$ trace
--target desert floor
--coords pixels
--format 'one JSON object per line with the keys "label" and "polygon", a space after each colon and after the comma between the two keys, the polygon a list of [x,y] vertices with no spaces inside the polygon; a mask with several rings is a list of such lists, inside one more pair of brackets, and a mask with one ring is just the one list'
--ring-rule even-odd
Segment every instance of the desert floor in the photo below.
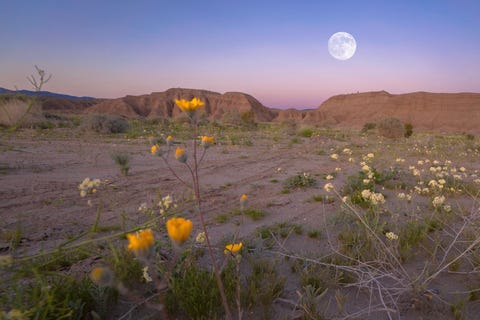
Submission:
{"label": "desert floor", "polygon": [[[215,136],[215,144],[208,148],[198,170],[203,210],[219,265],[227,259],[223,252],[225,244],[243,241],[241,275],[246,284],[253,265],[260,262],[273,266],[276,274],[268,281],[284,283],[282,290],[264,304],[243,305],[244,319],[462,319],[475,319],[480,313],[478,294],[480,289],[478,244],[480,208],[480,146],[478,138],[417,132],[408,139],[389,140],[378,136],[374,131],[362,134],[357,130],[341,130],[325,128],[298,128],[291,125],[265,124],[258,127],[240,129],[218,126],[201,126],[199,133]],[[178,176],[190,184],[191,178],[188,169],[172,157],[176,146],[185,145],[191,164],[193,149],[188,126],[161,126],[137,122],[130,133],[104,135],[82,131],[79,127],[46,129],[23,129],[17,132],[2,132],[0,143],[0,254],[12,256],[15,266],[39,263],[34,255],[82,250],[85,254],[56,268],[60,272],[77,277],[88,275],[91,269],[105,262],[104,256],[110,254],[109,245],[123,251],[127,242],[119,234],[153,222],[158,247],[168,241],[158,201],[169,194],[177,207],[169,207],[168,214],[177,215],[193,220],[193,231],[186,245],[198,250],[205,248],[205,244],[195,242],[196,235],[202,231],[190,188],[179,181],[161,158],[150,153],[149,136],[174,136],[175,144],[165,156]],[[358,181],[365,180],[365,165],[381,174],[372,178],[374,191],[384,196],[386,203],[375,205],[358,196]],[[81,197],[78,186],[86,177],[100,179],[101,183],[95,193]],[[125,177],[111,158],[114,153],[128,154],[131,158],[129,174]],[[132,304],[122,296],[107,317],[119,318]],[[155,314],[147,308],[136,308],[131,318]],[[431,202],[440,195],[446,196],[444,203],[437,207]],[[198,264],[210,268],[206,254],[198,259]],[[2,275],[13,279],[14,270],[6,269]],[[384,235],[390,231],[399,236],[395,241]],[[328,193],[324,186],[329,182],[335,188]],[[249,198],[243,205],[239,199],[243,193]],[[353,188],[352,176],[357,178],[357,189]],[[160,252],[170,252],[171,248],[156,248]],[[3,301],[4,311],[13,306]],[[437,188],[442,177],[446,187]],[[307,285],[318,291],[307,292]],[[198,146],[199,156],[204,151]]]}

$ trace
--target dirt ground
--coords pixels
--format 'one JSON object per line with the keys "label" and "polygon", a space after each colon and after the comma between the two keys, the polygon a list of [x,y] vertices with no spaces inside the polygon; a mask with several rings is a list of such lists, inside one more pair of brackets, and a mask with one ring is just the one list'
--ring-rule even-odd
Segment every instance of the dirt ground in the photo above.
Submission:
{"label": "dirt ground", "polygon": [[[143,203],[152,208],[161,196],[171,195],[185,217],[193,220],[193,238],[201,231],[199,220],[188,203],[191,191],[176,179],[161,159],[150,154],[147,138],[126,139],[119,136],[102,136],[84,133],[67,128],[48,131],[26,130],[4,136],[0,142],[0,233],[0,254],[13,251],[10,234],[18,231],[21,235],[15,249],[15,256],[22,257],[54,249],[59,245],[91,229],[95,222],[99,206],[101,210],[99,223],[105,235],[120,230],[124,226],[131,228],[146,221],[148,217],[137,209]],[[375,137],[363,137],[359,135],[339,136],[335,134],[306,138],[284,134],[275,142],[267,132],[248,132],[251,143],[244,145],[233,145],[224,137],[208,150],[200,168],[200,182],[206,216],[213,243],[217,244],[234,235],[239,239],[255,239],[259,227],[285,223],[303,226],[303,234],[291,234],[272,250],[305,257],[320,256],[329,252],[329,243],[324,229],[327,221],[340,210],[342,200],[336,199],[333,203],[312,200],[314,196],[327,195],[323,187],[329,181],[339,188],[346,183],[348,176],[358,172],[361,155],[374,152],[379,165],[387,167],[398,157],[406,158],[406,168],[426,156],[411,151],[402,141],[397,149]],[[293,319],[298,315],[291,302],[297,301],[298,280],[290,273],[289,262],[277,264],[287,280],[282,298],[274,303],[274,319]],[[415,307],[416,301],[424,298],[405,299],[401,319],[453,319],[449,305],[437,301],[417,302],[430,307]],[[467,290],[466,283],[474,281],[478,284],[478,275],[472,274],[467,277],[446,274],[433,283],[432,289],[439,290],[442,299],[449,299],[447,292]],[[346,318],[347,313],[368,308],[368,293],[352,288],[345,288],[347,306],[339,318]],[[266,211],[265,217],[255,221],[248,217],[231,215],[232,210],[239,207],[239,199],[242,194],[248,195],[248,207]],[[318,181],[313,187],[285,190],[284,181],[293,176],[305,173],[310,175]],[[129,175],[124,177],[110,155],[116,152],[128,153],[132,157]],[[102,183],[95,194],[81,197],[78,186],[86,177],[101,179]],[[445,153],[442,160],[452,156],[458,158],[457,166],[463,165],[471,171],[480,169],[480,161],[476,158]],[[172,167],[182,178],[189,182],[189,172],[170,156]],[[467,318],[480,313],[478,301],[468,303]],[[361,315],[361,319],[388,319],[384,312]],[[345,148],[353,149],[356,163],[350,163],[341,152]],[[87,272],[95,262],[89,260],[81,262],[80,268]],[[333,290],[326,310],[336,310]],[[387,199],[395,199],[397,190],[383,190]],[[321,237],[308,237],[308,231],[322,230]],[[326,175],[336,172],[336,168],[340,168],[332,182],[325,179]],[[270,257],[284,262],[283,256],[268,253]],[[341,155],[336,162],[329,157],[333,152]],[[410,263],[409,268],[421,267],[420,263]],[[254,314],[245,314],[246,318],[257,318]],[[226,215],[225,220],[219,220],[218,215]],[[187,152],[191,152],[191,145],[187,144]],[[421,205],[423,200],[410,206]]]}

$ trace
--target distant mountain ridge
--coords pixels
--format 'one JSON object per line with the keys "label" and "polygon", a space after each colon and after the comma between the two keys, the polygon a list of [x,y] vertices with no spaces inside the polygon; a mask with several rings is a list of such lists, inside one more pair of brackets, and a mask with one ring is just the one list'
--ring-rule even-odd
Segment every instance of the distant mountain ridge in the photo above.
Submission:
{"label": "distant mountain ridge", "polygon": [[182,112],[175,106],[174,99],[189,99],[197,97],[204,101],[206,117],[211,120],[221,120],[224,115],[234,112],[241,114],[247,112],[252,112],[256,121],[261,122],[272,122],[292,121],[300,124],[311,125],[325,125],[356,128],[360,128],[367,123],[377,122],[385,118],[394,117],[399,119],[405,123],[411,123],[415,128],[432,131],[453,132],[480,132],[480,93],[440,93],[418,92],[402,94],[391,94],[385,91],[344,94],[333,96],[321,104],[318,108],[306,110],[289,109],[285,110],[266,107],[250,95],[238,92],[229,92],[222,94],[210,91],[194,89],[171,88],[164,92],[159,92],[138,96],[127,96],[122,98],[105,100],[86,109],[85,112],[118,114],[126,117],[143,118],[153,118],[157,117],[172,118],[182,116]]}
{"label": "distant mountain ridge", "polygon": [[[480,133],[480,93],[441,93],[419,92],[400,94],[391,94],[385,91],[355,93],[335,95],[323,102],[318,108],[305,110],[268,108],[252,96],[241,92],[227,92],[223,94],[211,91],[196,89],[172,88],[162,92],[157,92],[136,96],[129,95],[114,99],[97,99],[89,97],[77,97],[47,92],[38,93],[26,90],[18,91],[39,95],[44,110],[68,111],[86,113],[102,113],[119,115],[129,118],[177,118],[185,115],[175,104],[174,99],[191,99],[196,96],[205,102],[204,112],[207,119],[223,121],[227,119],[238,118],[243,115],[252,116],[256,122],[282,122],[287,121],[305,125],[323,125],[339,127],[360,128],[367,123],[376,123],[383,119],[392,117],[400,119],[403,123],[411,123],[416,129],[439,132]],[[15,91],[0,88],[0,93],[15,93]]]}
{"label": "distant mountain ridge", "polygon": [[55,93],[47,91],[39,91],[21,90],[15,91],[17,90],[11,90],[3,88],[0,87],[0,94],[13,94],[17,93],[22,94],[29,96],[51,97],[67,99],[76,100],[97,100],[97,98],[85,96],[80,97],[71,95]]}

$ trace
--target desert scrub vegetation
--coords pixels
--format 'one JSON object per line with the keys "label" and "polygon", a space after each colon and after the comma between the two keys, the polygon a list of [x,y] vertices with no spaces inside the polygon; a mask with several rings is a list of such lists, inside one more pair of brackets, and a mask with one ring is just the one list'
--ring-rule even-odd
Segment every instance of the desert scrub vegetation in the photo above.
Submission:
{"label": "desert scrub vegetation", "polygon": [[403,124],[400,119],[394,118],[387,118],[380,121],[377,126],[379,134],[384,137],[394,139],[398,139],[405,136],[406,132],[405,133],[405,128]]}
{"label": "desert scrub vegetation", "polygon": [[131,157],[128,153],[122,152],[116,151],[118,152],[113,152],[111,155],[112,160],[117,164],[119,168],[121,173],[126,176],[128,175],[130,167],[131,161]]}
{"label": "desert scrub vegetation", "polygon": [[284,188],[288,190],[298,188],[303,188],[310,187],[316,184],[316,179],[306,172],[302,172],[304,173],[298,174],[289,178],[284,181]]}
{"label": "desert scrub vegetation", "polygon": [[361,131],[361,133],[366,133],[377,128],[377,124],[372,122],[368,122],[370,123],[365,123],[362,128]]}
{"label": "desert scrub vegetation", "polygon": [[405,123],[404,126],[404,131],[405,129],[404,136],[406,138],[408,138],[412,136],[413,132],[413,125],[410,123]]}
{"label": "desert scrub vegetation", "polygon": [[[115,145],[123,138],[143,138],[127,144],[138,148],[127,153],[154,163],[152,173],[163,171],[158,185],[144,198],[138,198],[137,175],[108,182],[91,178],[78,182],[77,199],[95,219],[92,228],[87,227],[53,249],[29,255],[23,251],[30,236],[28,229],[19,223],[18,228],[0,229],[0,240],[8,243],[8,249],[1,252],[0,291],[0,317],[51,318],[121,318],[220,319],[228,317],[224,301],[233,319],[379,319],[402,319],[410,316],[427,317],[427,312],[441,311],[444,317],[474,318],[480,284],[476,276],[480,265],[479,249],[479,145],[463,136],[434,135],[419,133],[401,142],[327,128],[314,128],[320,139],[298,139],[303,142],[290,148],[288,130],[280,124],[259,124],[253,131],[195,118],[201,108],[199,100],[179,102],[185,109],[186,121],[135,120],[126,135],[115,135]],[[227,171],[225,179],[217,181],[215,176],[221,168],[214,165],[214,158],[227,158],[226,166],[244,170],[248,163],[263,160],[258,151],[271,150],[272,143],[279,147],[281,158],[262,162],[262,175],[255,182],[233,178],[238,173]],[[107,225],[99,208],[108,190],[123,197],[130,188],[135,192],[130,209],[125,205],[118,209],[119,222],[117,228]],[[310,150],[314,164],[292,162],[301,150]],[[60,201],[74,204],[70,198],[46,199],[61,210]],[[244,145],[243,138],[255,141],[254,148]],[[199,187],[200,207],[195,192],[205,178],[208,183]],[[150,175],[147,180],[156,185],[156,176]],[[9,145],[2,146],[2,152],[12,152]],[[213,270],[212,254],[219,272]],[[291,194],[278,194],[283,187]],[[265,209],[257,203],[268,203]],[[321,147],[321,156],[314,154]],[[447,286],[454,280],[456,287]],[[236,139],[234,147],[230,138]]]}
{"label": "desert scrub vegetation", "polygon": [[[10,131],[15,131],[20,128],[25,127],[30,127],[35,126],[36,123],[43,122],[44,118],[41,105],[37,100],[36,96],[29,97],[21,94],[7,94],[0,96],[0,125],[8,127]],[[43,86],[52,78],[51,74],[47,76],[46,71],[35,65],[36,75],[30,75],[27,79],[37,93],[41,91]]]}
{"label": "desert scrub vegetation", "polygon": [[[417,165],[434,164],[428,170],[420,169],[413,165],[409,165],[410,174],[417,179],[418,185],[409,186],[410,191],[398,193],[395,199],[386,200],[382,193],[377,193],[375,179],[379,179],[371,165],[363,163],[361,172],[342,189],[342,194],[338,193],[332,183],[327,183],[324,188],[329,193],[333,192],[343,201],[344,211],[340,213],[343,227],[337,235],[337,244],[333,241],[332,234],[328,232],[333,250],[341,260],[343,265],[336,263],[335,267],[351,273],[358,279],[357,285],[363,286],[365,282],[372,281],[378,289],[378,300],[383,307],[393,307],[392,314],[387,314],[391,319],[400,313],[399,302],[407,297],[421,295],[422,290],[428,290],[433,280],[449,270],[457,270],[459,266],[473,258],[468,250],[479,245],[479,240],[471,237],[468,241],[467,226],[480,218],[480,211],[477,207],[471,211],[457,212],[447,203],[445,194],[454,188],[458,194],[458,187],[447,187],[445,177],[455,173],[457,169],[451,168],[452,162],[447,160],[441,165],[439,160],[418,160]],[[414,197],[423,197],[425,201],[422,208],[404,213],[405,218],[400,219],[400,213],[388,209],[387,202],[403,202],[407,207]],[[413,256],[426,258],[422,271],[413,272],[405,267]],[[376,282],[379,277],[390,277],[392,271],[395,275],[391,280],[396,282],[395,289]],[[467,191],[477,199],[478,191],[473,194]],[[474,272],[475,267],[469,267],[470,272]],[[467,170],[462,167],[461,172]]]}
{"label": "desert scrub vegetation", "polygon": [[100,114],[93,114],[88,116],[82,124],[82,129],[89,131],[106,134],[126,133],[129,127],[128,122],[123,118],[119,116],[114,115]]}
{"label": "desert scrub vegetation", "polygon": [[304,127],[299,130],[298,135],[305,138],[310,138],[315,134],[315,130],[313,128],[309,127]]}

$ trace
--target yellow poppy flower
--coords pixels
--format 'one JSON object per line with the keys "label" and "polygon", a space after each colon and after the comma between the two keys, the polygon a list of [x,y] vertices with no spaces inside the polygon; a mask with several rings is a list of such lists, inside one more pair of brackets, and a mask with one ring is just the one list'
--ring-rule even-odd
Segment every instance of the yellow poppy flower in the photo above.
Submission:
{"label": "yellow poppy flower", "polygon": [[175,99],[175,102],[180,109],[185,112],[190,113],[194,112],[196,110],[201,107],[205,105],[205,103],[198,98],[194,97],[193,99],[189,101],[184,99]]}
{"label": "yellow poppy flower", "polygon": [[156,144],[152,146],[150,150],[152,155],[156,155],[158,152],[160,148],[157,144]]}
{"label": "yellow poppy flower", "polygon": [[240,201],[246,201],[248,197],[247,196],[246,194],[242,194],[240,198]]}
{"label": "yellow poppy flower", "polygon": [[127,238],[129,242],[127,249],[134,252],[137,255],[145,253],[150,249],[154,242],[154,238],[153,233],[151,229],[148,229],[137,232],[138,233],[127,234]]}
{"label": "yellow poppy flower", "polygon": [[178,218],[173,218],[169,219],[166,223],[167,231],[170,238],[173,242],[181,244],[185,242],[188,238],[192,230],[193,225],[191,220],[185,219],[180,217]]}
{"label": "yellow poppy flower", "polygon": [[167,135],[166,141],[168,146],[172,145],[173,141],[173,138],[170,134],[168,137]]}
{"label": "yellow poppy flower", "polygon": [[201,145],[206,148],[207,148],[211,145],[213,145],[214,141],[214,137],[212,136],[202,136],[201,139]]}
{"label": "yellow poppy flower", "polygon": [[185,152],[185,148],[179,147],[178,146],[175,152],[175,158],[179,161],[183,163],[185,163],[187,159],[187,156]]}
{"label": "yellow poppy flower", "polygon": [[229,244],[225,246],[224,254],[233,253],[231,254],[236,253],[242,248],[243,244],[240,242],[241,243],[233,244]]}
{"label": "yellow poppy flower", "polygon": [[95,283],[102,286],[108,286],[112,284],[113,282],[113,274],[111,270],[105,267],[96,267],[91,271],[90,276],[91,280]]}

